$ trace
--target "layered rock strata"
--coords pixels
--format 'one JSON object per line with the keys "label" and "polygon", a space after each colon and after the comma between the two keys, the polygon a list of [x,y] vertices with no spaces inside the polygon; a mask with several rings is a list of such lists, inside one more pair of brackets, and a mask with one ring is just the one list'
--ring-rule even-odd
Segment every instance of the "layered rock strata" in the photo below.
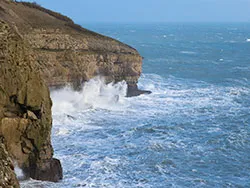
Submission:
{"label": "layered rock strata", "polygon": [[133,48],[116,40],[110,38],[85,29],[78,25],[74,24],[72,20],[67,17],[55,12],[46,9],[34,3],[26,3],[22,2],[18,3],[4,1],[0,3],[1,17],[7,22],[15,25],[34,50],[33,54],[35,62],[39,65],[39,69],[47,83],[51,87],[59,87],[71,83],[75,88],[79,88],[83,82],[88,80],[97,75],[101,75],[106,78],[106,82],[118,82],[124,80],[127,82],[130,93],[128,96],[140,94],[144,92],[138,92],[137,83],[141,73],[142,67],[142,58],[137,51]]}
{"label": "layered rock strata", "polygon": [[10,0],[0,0],[0,139],[0,187],[18,187],[19,185],[14,173],[13,160],[22,169],[27,177],[31,177],[38,180],[59,181],[62,177],[62,168],[59,160],[53,158],[53,150],[50,139],[52,122],[51,117],[51,107],[52,103],[50,97],[48,87],[61,87],[67,84],[71,84],[74,88],[79,89],[83,83],[97,75],[105,77],[107,82],[118,82],[124,80],[128,83],[128,96],[134,96],[147,92],[138,90],[137,83],[141,73],[142,65],[142,58],[137,51],[129,46],[118,41],[87,30],[73,23],[71,19],[58,13],[45,9],[34,3],[14,2]]}

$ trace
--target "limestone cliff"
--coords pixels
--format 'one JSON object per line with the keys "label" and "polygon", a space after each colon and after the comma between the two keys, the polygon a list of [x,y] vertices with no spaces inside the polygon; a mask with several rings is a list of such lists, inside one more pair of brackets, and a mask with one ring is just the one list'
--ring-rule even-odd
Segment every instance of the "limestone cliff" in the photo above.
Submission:
{"label": "limestone cliff", "polygon": [[17,187],[19,186],[13,170],[13,160],[23,170],[26,176],[41,180],[56,181],[62,179],[62,168],[59,160],[53,158],[53,150],[50,139],[52,122],[51,117],[51,106],[52,104],[47,86],[54,87],[59,87],[71,83],[75,88],[79,88],[83,82],[97,75],[101,75],[105,77],[107,82],[125,80],[128,85],[128,96],[138,95],[144,92],[137,89],[137,82],[141,73],[142,63],[142,59],[136,50],[118,41],[98,34],[85,29],[73,23],[71,19],[58,13],[45,9],[34,3],[13,2],[12,0],[0,0],[0,187]]}
{"label": "limestone cliff", "polygon": [[85,81],[97,75],[101,75],[105,77],[107,82],[115,81],[116,82],[124,80],[128,83],[130,94],[128,95],[137,95],[142,92],[137,91],[137,83],[141,73],[142,65],[142,58],[135,49],[118,41],[87,30],[73,23],[73,21],[67,17],[55,12],[45,9],[34,3],[29,3],[19,2],[21,3],[7,2],[2,0],[0,4],[0,18],[13,25],[18,28],[19,31],[30,44],[34,51],[33,55],[34,59],[39,66],[39,69],[43,76],[49,86],[62,86],[68,83],[72,83],[77,88]]}
{"label": "limestone cliff", "polygon": [[51,116],[51,107],[52,103],[50,97],[48,88],[41,77],[38,69],[33,59],[32,53],[20,34],[17,29],[10,26],[4,22],[0,21],[0,103],[0,136],[4,138],[4,143],[11,158],[16,161],[19,167],[23,169],[26,175],[35,179],[54,181],[57,181],[62,178],[62,171],[60,163],[57,159],[52,159],[53,151],[50,139],[52,123]]}

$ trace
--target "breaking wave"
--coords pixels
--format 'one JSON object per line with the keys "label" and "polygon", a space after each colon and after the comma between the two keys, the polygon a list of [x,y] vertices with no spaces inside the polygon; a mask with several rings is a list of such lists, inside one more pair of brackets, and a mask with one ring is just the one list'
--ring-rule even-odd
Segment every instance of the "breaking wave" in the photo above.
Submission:
{"label": "breaking wave", "polygon": [[[167,27],[160,33],[150,26],[148,31],[142,28],[128,36],[132,44],[145,54],[143,73],[139,81],[139,88],[152,91],[152,94],[129,98],[124,97],[126,92],[126,84],[122,82],[117,84],[107,84],[100,78],[96,78],[84,85],[82,91],[76,92],[68,88],[52,92],[53,108],[53,120],[52,141],[55,151],[55,157],[61,160],[64,171],[64,179],[57,184],[45,182],[33,181],[22,182],[22,187],[87,187],[115,187],[119,188],[156,187],[249,187],[250,129],[250,118],[249,114],[250,96],[248,65],[248,60],[245,49],[239,50],[240,41],[245,41],[249,28],[244,36],[239,36],[240,32],[227,34],[221,25],[218,29],[211,27],[211,34],[205,30],[194,27],[189,31],[184,29],[178,30],[172,27],[173,31]],[[149,39],[151,32],[156,36],[167,35],[168,42],[161,37]],[[197,53],[193,56],[179,52],[186,49]],[[213,37],[217,32],[222,33],[223,39]],[[233,45],[226,45],[224,41],[238,41]],[[169,32],[174,33],[176,37],[169,37]],[[239,51],[237,57],[231,50]],[[141,45],[140,41],[146,41]],[[112,28],[116,31],[116,27]]]}
{"label": "breaking wave", "polygon": [[21,168],[20,169],[16,162],[15,161],[14,166],[14,171],[18,180],[23,180],[25,177],[23,172]]}
{"label": "breaking wave", "polygon": [[[242,86],[232,87],[218,86],[204,82],[178,78],[171,76],[165,78],[155,74],[143,74],[139,82],[139,87],[153,92],[152,94],[131,98],[125,98],[126,85],[124,82],[106,85],[102,79],[98,78],[91,80],[83,87],[82,91],[77,92],[67,88],[52,92],[53,108],[53,145],[57,152],[55,157],[60,159],[64,169],[64,180],[57,184],[33,181],[21,185],[42,185],[48,187],[142,187],[171,186],[175,185],[184,186],[189,179],[189,186],[210,186],[223,183],[221,179],[207,180],[207,176],[215,172],[214,168],[209,168],[212,164],[210,160],[216,158],[221,164],[213,164],[214,167],[225,166],[229,161],[233,161],[236,156],[242,161],[239,165],[243,165],[243,157],[237,155],[237,148],[247,148],[248,134],[243,128],[236,125],[249,121],[248,115],[248,107],[241,101],[250,95],[250,89]],[[227,170],[223,169],[220,175],[226,176]],[[204,165],[198,165],[202,158]],[[230,149],[231,154],[224,157]],[[201,182],[195,182],[198,177]],[[120,100],[116,99],[117,94]],[[203,175],[198,174],[203,171]]]}
{"label": "breaking wave", "polygon": [[120,82],[115,84],[114,83],[106,84],[104,79],[100,77],[97,77],[92,79],[84,84],[81,91],[75,91],[70,88],[72,87],[66,87],[62,89],[56,90],[51,92],[51,96],[53,103],[52,111],[53,115],[62,114],[70,115],[77,112],[88,109],[98,109],[119,110],[121,105],[123,104],[127,89],[127,85],[125,81]]}

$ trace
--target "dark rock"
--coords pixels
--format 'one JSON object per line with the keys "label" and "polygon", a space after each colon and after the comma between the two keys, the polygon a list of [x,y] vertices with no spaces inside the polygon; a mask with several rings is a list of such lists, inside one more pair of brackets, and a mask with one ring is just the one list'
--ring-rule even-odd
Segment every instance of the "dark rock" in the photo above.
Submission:
{"label": "dark rock", "polygon": [[149,94],[153,93],[151,91],[143,90],[139,90],[137,85],[135,84],[133,85],[128,85],[127,93],[127,97],[131,97],[138,96],[144,94]]}
{"label": "dark rock", "polygon": [[63,173],[60,161],[58,159],[52,158],[52,159],[45,162],[44,161],[42,165],[38,164],[39,165],[35,164],[35,165],[30,167],[29,171],[30,175],[31,178],[44,181],[58,182],[58,181],[62,180],[63,176]]}

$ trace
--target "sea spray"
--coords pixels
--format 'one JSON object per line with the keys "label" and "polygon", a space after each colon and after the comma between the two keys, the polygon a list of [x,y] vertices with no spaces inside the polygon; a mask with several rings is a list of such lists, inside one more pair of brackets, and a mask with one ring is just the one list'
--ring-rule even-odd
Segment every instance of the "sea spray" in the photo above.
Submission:
{"label": "sea spray", "polygon": [[[227,32],[227,25],[215,25],[211,24],[198,26],[166,25],[162,24],[160,28],[156,25],[126,25],[122,26],[112,25],[105,28],[97,24],[99,31],[110,33],[114,36],[121,37],[124,41],[135,45],[144,57],[143,73],[138,84],[139,88],[153,91],[152,95],[145,95],[129,98],[122,97],[107,109],[93,106],[89,108],[85,104],[68,115],[53,112],[53,120],[52,143],[55,149],[56,157],[60,159],[64,168],[64,179],[60,182],[52,185],[47,182],[34,182],[34,180],[20,184],[31,187],[70,188],[74,187],[114,187],[131,188],[142,187],[249,187],[250,130],[249,121],[250,92],[249,55],[249,46],[245,41],[249,34],[250,26],[238,25],[239,31],[230,33]],[[158,41],[154,36],[172,35],[167,42],[160,37]],[[180,53],[180,51],[191,51],[196,52],[195,56]],[[53,103],[63,102],[62,97],[60,100],[52,96]],[[215,36],[217,32],[222,33],[223,40]],[[131,29],[136,29],[135,35],[126,32]],[[233,45],[223,41],[236,41]],[[209,33],[204,27],[209,28]],[[66,96],[65,100],[69,100]]]}
{"label": "sea spray", "polygon": [[89,81],[84,84],[81,91],[75,91],[68,87],[58,90],[52,92],[51,95],[53,102],[53,109],[52,107],[53,114],[66,114],[69,118],[74,118],[73,113],[77,112],[91,108],[96,109],[98,108],[103,109],[114,110],[119,109],[124,102],[124,97],[125,99],[127,89],[127,85],[125,81],[120,82],[116,83],[112,83],[106,84],[104,79],[101,77],[95,77]]}
{"label": "sea spray", "polygon": [[25,178],[24,174],[22,170],[18,165],[17,162],[14,162],[14,171],[16,175],[18,180],[24,180]]}

